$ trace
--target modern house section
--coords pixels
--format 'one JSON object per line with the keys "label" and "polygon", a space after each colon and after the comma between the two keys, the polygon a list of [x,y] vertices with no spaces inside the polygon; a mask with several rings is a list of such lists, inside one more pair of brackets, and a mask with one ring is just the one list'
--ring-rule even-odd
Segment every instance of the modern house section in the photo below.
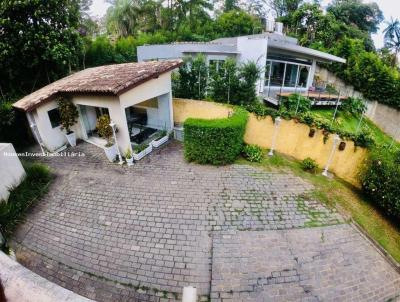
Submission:
{"label": "modern house section", "polygon": [[218,66],[222,62],[228,58],[233,58],[239,63],[251,61],[255,62],[261,71],[259,77],[257,84],[257,90],[258,94],[271,103],[277,103],[277,100],[282,93],[306,93],[315,86],[314,79],[317,62],[326,63],[336,62],[345,64],[346,60],[333,55],[298,45],[298,40],[294,38],[285,36],[280,32],[266,32],[261,34],[228,38],[217,39],[210,42],[189,42],[158,45],[151,45],[139,46],[137,50],[138,57],[138,61],[146,61],[172,59],[180,58],[202,54],[206,57],[207,64]]}
{"label": "modern house section", "polygon": [[111,121],[116,124],[116,139],[122,155],[136,145],[147,141],[160,130],[171,131],[173,127],[173,114],[171,84],[171,72],[181,64],[181,60],[170,60],[172,61],[119,64],[90,68],[79,72],[55,82],[25,97],[14,104],[15,108],[25,111],[33,133],[38,143],[45,149],[52,151],[57,150],[66,144],[65,132],[61,130],[61,121],[57,101],[58,96],[70,98],[78,110],[79,116],[77,122],[72,128],[78,138],[101,147],[106,146],[106,140],[99,135],[96,128],[98,118],[103,115],[108,115]]}

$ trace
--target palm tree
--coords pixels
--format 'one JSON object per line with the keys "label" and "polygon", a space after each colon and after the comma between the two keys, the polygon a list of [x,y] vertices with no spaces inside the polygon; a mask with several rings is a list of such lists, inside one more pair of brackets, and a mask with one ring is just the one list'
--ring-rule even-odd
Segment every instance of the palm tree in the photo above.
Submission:
{"label": "palm tree", "polygon": [[110,31],[115,33],[119,37],[126,37],[130,35],[134,35],[136,33],[140,11],[139,2],[136,0],[116,0],[114,6],[111,6],[107,12],[107,26]]}
{"label": "palm tree", "polygon": [[392,18],[390,22],[387,22],[387,26],[383,32],[384,34],[385,47],[390,50],[394,52],[395,55],[392,63],[392,67],[396,66],[398,58],[398,54],[400,53],[400,22],[398,19],[394,19]]}

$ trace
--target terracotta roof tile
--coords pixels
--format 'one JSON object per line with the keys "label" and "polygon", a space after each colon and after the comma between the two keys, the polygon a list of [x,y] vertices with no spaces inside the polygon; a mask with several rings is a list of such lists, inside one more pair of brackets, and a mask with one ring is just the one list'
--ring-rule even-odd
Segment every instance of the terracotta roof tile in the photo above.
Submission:
{"label": "terracotta roof tile", "polygon": [[126,91],[160,75],[176,68],[182,64],[182,60],[167,60],[165,61],[155,61],[135,63],[116,64],[90,68],[80,71],[50,84],[26,96],[13,104],[14,107],[25,111],[30,111],[61,93],[101,93],[113,95],[119,95]]}

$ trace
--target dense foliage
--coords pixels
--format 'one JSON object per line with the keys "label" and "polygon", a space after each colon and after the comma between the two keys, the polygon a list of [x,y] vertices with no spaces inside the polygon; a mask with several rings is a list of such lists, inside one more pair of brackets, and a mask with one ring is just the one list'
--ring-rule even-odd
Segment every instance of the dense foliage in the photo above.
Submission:
{"label": "dense foliage", "polygon": [[24,220],[25,215],[30,206],[43,195],[47,190],[48,184],[51,179],[51,174],[48,168],[42,164],[36,163],[30,164],[28,163],[24,165],[26,173],[26,177],[18,187],[11,190],[8,202],[4,202],[0,201],[0,230],[3,235],[8,238],[12,233],[17,225]]}
{"label": "dense foliage", "polygon": [[382,149],[378,149],[370,154],[370,157],[361,174],[361,178],[362,188],[375,204],[384,210],[384,212],[400,221],[400,151],[392,152]]}
{"label": "dense foliage", "polygon": [[242,152],[243,155],[248,161],[253,162],[261,162],[263,158],[264,154],[264,153],[261,147],[257,145],[245,145]]}
{"label": "dense foliage", "polygon": [[328,52],[347,59],[347,64],[338,63],[326,65],[327,68],[334,72],[348,84],[352,85],[357,90],[363,93],[364,97],[397,107],[400,107],[400,74],[398,68],[393,67],[400,49],[399,36],[395,35],[400,32],[400,22],[393,21],[385,32],[385,44],[387,48],[377,52],[371,38],[371,33],[375,33],[384,16],[376,3],[365,3],[360,0],[335,0],[328,7],[325,14],[320,4],[314,3],[301,2],[297,9],[285,13],[280,19],[286,25],[288,33],[297,37],[302,45]]}
{"label": "dense foliage", "polygon": [[44,1],[35,0],[31,1],[0,1],[0,81],[1,93],[8,96],[21,95],[36,89],[66,74],[77,62],[81,49],[81,42],[78,31],[79,25],[79,0],[52,0]]}
{"label": "dense foliage", "polygon": [[189,118],[184,122],[184,150],[185,158],[189,161],[193,161],[202,164],[224,165],[234,162],[241,152],[243,145],[243,138],[247,122],[248,112],[240,108],[235,108],[232,115],[226,118],[209,120]]}
{"label": "dense foliage", "polygon": [[175,96],[184,98],[201,99],[209,98],[219,102],[239,105],[250,104],[255,102],[257,98],[256,89],[256,82],[258,78],[259,72],[258,68],[254,62],[246,63],[238,66],[234,60],[230,59],[226,60],[218,66],[211,65],[207,65],[204,56],[197,56],[194,58],[191,57],[185,58],[184,63],[179,69],[178,74],[175,74],[173,80],[173,91]]}

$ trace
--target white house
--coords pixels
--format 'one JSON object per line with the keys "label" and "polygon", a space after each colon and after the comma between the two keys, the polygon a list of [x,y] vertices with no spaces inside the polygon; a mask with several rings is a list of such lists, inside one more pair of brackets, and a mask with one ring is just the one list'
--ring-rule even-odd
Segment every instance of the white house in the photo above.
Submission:
{"label": "white house", "polygon": [[44,87],[25,97],[13,104],[15,108],[25,111],[35,137],[39,144],[48,150],[53,151],[58,149],[66,144],[66,134],[61,130],[60,115],[56,98],[60,96],[69,96],[78,109],[79,115],[77,123],[72,127],[77,137],[103,148],[106,143],[96,132],[96,122],[98,117],[105,114],[116,124],[117,131],[116,137],[122,155],[135,144],[139,144],[158,130],[165,130],[169,131],[173,129],[173,115],[171,85],[171,72],[181,64],[182,60],[169,60],[167,61],[118,64],[89,68],[73,74]]}
{"label": "white house", "polygon": [[277,31],[270,30],[261,34],[228,38],[217,39],[210,42],[188,42],[168,44],[139,46],[137,50],[138,62],[143,61],[173,59],[199,54],[205,55],[208,64],[219,64],[227,58],[234,58],[238,63],[252,61],[256,62],[261,72],[257,86],[258,94],[264,97],[265,100],[270,100],[275,98],[278,92],[307,92],[313,84],[316,66],[317,62],[329,63],[333,62],[346,63],[345,59],[330,54],[304,47],[298,45],[297,39],[285,36],[281,31],[281,26],[277,23]]}

